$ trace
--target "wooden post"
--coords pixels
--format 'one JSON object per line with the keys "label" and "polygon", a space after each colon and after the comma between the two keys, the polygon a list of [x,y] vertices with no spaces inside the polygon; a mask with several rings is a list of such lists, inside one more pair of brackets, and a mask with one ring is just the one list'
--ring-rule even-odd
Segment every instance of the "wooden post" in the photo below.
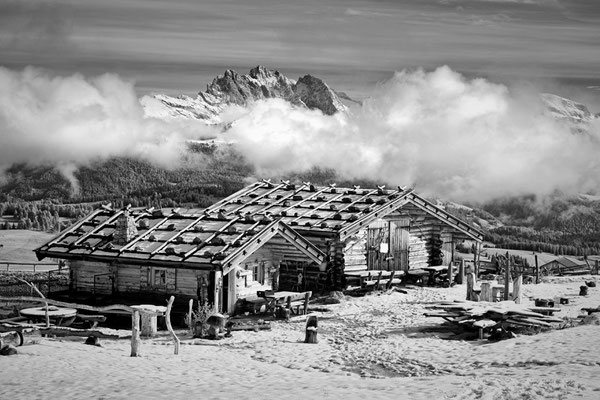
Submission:
{"label": "wooden post", "polygon": [[474,288],[476,281],[476,277],[474,272],[469,272],[467,275],[467,292],[466,299],[472,301],[476,300],[475,299],[474,292]]}
{"label": "wooden post", "polygon": [[448,285],[450,286],[452,285],[453,269],[453,265],[451,260],[448,265],[447,271],[447,275]]}
{"label": "wooden post", "polygon": [[309,301],[311,293],[310,292],[306,292],[308,293],[305,293],[304,305],[303,314],[306,315],[308,310]]}
{"label": "wooden post", "polygon": [[176,356],[179,353],[180,341],[173,330],[171,323],[170,316],[170,314],[174,300],[174,296],[171,296],[169,300],[168,301],[166,313],[165,317],[167,329],[170,333],[172,336],[174,343],[175,346],[174,353]]}
{"label": "wooden post", "polygon": [[189,302],[187,318],[187,322],[188,328],[190,334],[193,334],[194,329],[193,324],[193,299],[190,299]]}
{"label": "wooden post", "polygon": [[317,338],[317,332],[318,320],[317,316],[313,315],[312,315],[307,318],[306,328],[305,343],[318,343]]}
{"label": "wooden post", "polygon": [[536,280],[536,284],[539,284],[540,282],[540,272],[538,259],[538,255],[536,253],[535,255],[535,264]]}
{"label": "wooden post", "polygon": [[504,294],[503,299],[508,301],[509,297],[509,288],[511,280],[510,267],[511,269],[510,256],[508,252],[506,254],[506,264],[505,275],[504,290]]}
{"label": "wooden post", "polygon": [[594,274],[599,274],[599,268],[600,264],[599,260],[595,260],[595,269]]}
{"label": "wooden post", "polygon": [[457,283],[460,284],[464,284],[465,282],[465,264],[464,259],[460,261],[460,264],[458,270]]}
{"label": "wooden post", "polygon": [[522,283],[523,279],[522,275],[519,275],[513,282],[513,294],[512,298],[516,304],[521,304],[522,302],[522,292],[521,287],[522,289]]}
{"label": "wooden post", "polygon": [[482,301],[491,302],[493,301],[492,297],[492,283],[490,282],[482,282],[481,285],[481,289],[480,300]]}
{"label": "wooden post", "polygon": [[139,356],[140,334],[139,329],[140,315],[138,310],[134,310],[132,314],[132,327],[131,350],[131,357],[135,357]]}

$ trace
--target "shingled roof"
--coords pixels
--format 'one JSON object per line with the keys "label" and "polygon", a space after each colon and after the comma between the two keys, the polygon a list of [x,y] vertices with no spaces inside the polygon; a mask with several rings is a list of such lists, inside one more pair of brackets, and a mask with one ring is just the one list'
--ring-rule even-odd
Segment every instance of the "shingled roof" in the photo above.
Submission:
{"label": "shingled roof", "polygon": [[[302,236],[308,234],[339,235],[342,241],[375,219],[381,218],[408,203],[438,218],[470,239],[481,240],[483,236],[480,232],[417,195],[411,190],[402,189],[390,190],[380,187],[376,189],[338,188],[334,186],[318,187],[308,183],[297,185],[284,181],[278,184],[261,180],[203,210],[175,210],[132,209],[114,210],[109,207],[101,207],[35,251],[39,259],[46,257],[130,262],[149,264],[174,264],[205,268],[223,266],[225,272],[231,265],[249,255],[275,235],[281,236],[297,251],[316,262],[323,262],[325,255]],[[124,218],[130,218],[137,229],[135,236],[123,242],[114,239],[119,235],[117,225]]]}

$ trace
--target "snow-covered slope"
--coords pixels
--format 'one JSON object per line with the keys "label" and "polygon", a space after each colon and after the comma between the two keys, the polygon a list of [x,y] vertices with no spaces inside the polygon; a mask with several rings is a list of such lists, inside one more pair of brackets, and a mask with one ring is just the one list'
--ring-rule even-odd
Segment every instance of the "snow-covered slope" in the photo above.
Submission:
{"label": "snow-covered slope", "polygon": [[542,93],[541,98],[543,103],[546,108],[546,112],[554,118],[569,125],[574,133],[582,133],[589,132],[590,124],[595,120],[600,119],[599,115],[591,113],[588,108],[584,105],[575,101],[552,94],[546,93]]}

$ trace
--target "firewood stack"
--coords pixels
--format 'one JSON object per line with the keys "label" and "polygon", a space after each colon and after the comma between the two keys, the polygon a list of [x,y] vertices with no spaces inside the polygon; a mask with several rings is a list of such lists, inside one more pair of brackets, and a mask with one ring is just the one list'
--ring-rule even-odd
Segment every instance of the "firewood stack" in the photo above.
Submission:
{"label": "firewood stack", "polygon": [[549,315],[545,315],[541,313],[549,314],[560,310],[560,308],[548,307],[528,307],[521,304],[516,304],[512,301],[507,301],[492,303],[476,302],[467,301],[463,302],[442,302],[426,307],[432,311],[424,314],[428,317],[439,317],[456,324],[465,328],[479,328],[480,338],[483,338],[483,330],[490,329],[501,328],[505,330],[526,327],[551,328],[553,323],[563,322],[562,319]]}

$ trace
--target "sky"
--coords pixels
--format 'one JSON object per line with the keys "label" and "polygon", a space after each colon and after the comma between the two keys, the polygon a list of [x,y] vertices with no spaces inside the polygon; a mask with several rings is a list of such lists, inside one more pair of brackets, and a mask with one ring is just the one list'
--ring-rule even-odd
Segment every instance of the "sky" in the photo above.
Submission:
{"label": "sky", "polygon": [[445,65],[469,77],[483,77],[502,83],[532,82],[578,100],[598,103],[598,93],[586,87],[600,86],[600,4],[594,0],[255,0],[83,0],[73,1],[1,0],[0,5],[0,65],[17,70],[29,65],[43,68],[57,75],[81,74],[91,76],[109,72],[133,81],[139,95],[150,93],[191,94],[200,91],[218,74],[229,68],[245,73],[258,64],[279,70],[293,79],[308,73],[320,77],[337,89],[358,97],[367,96],[376,83],[391,77],[395,71],[422,67],[429,70]]}

